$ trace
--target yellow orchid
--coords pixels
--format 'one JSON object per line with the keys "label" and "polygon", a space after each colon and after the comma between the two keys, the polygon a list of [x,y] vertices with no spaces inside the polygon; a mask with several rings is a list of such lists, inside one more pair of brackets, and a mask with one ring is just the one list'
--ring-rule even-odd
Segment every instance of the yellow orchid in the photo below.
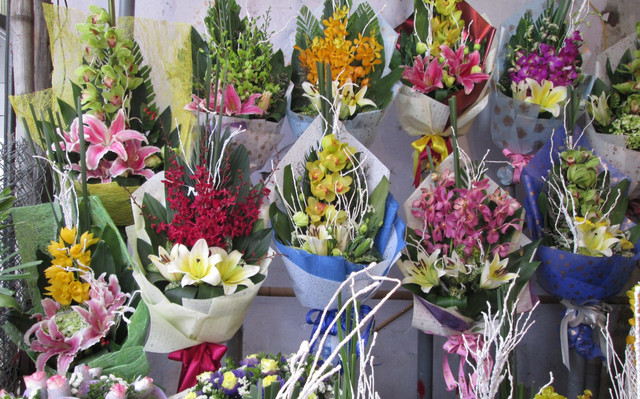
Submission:
{"label": "yellow orchid", "polygon": [[482,271],[480,283],[480,287],[487,290],[494,289],[518,277],[518,273],[509,273],[505,270],[508,263],[508,258],[501,260],[497,253],[496,253],[492,261],[485,260],[485,265]]}
{"label": "yellow orchid", "polygon": [[333,190],[336,195],[343,195],[350,191],[350,186],[353,180],[351,176],[341,176],[338,172],[331,174],[333,185],[334,185]]}
{"label": "yellow orchid", "polygon": [[558,117],[560,113],[562,103],[567,99],[567,89],[563,86],[554,87],[552,82],[547,80],[542,80],[542,85],[533,79],[527,77],[526,81],[531,91],[531,96],[527,97],[524,101],[531,103],[540,105],[541,111],[549,111],[554,117]]}
{"label": "yellow orchid", "polygon": [[307,206],[305,210],[306,214],[310,217],[312,223],[317,224],[325,214],[327,207],[326,203],[323,202],[314,197],[308,197],[307,202]]}
{"label": "yellow orchid", "polygon": [[347,213],[343,210],[337,210],[334,205],[330,205],[326,207],[324,214],[325,214],[325,219],[331,224],[340,224],[344,223],[347,219]]}
{"label": "yellow orchid", "polygon": [[306,162],[306,169],[309,174],[309,178],[312,183],[321,181],[325,175],[326,169],[319,160],[312,162]]}
{"label": "yellow orchid", "polygon": [[187,285],[197,285],[201,283],[206,283],[215,286],[220,284],[221,278],[220,274],[216,266],[222,259],[221,255],[211,253],[205,239],[200,238],[190,251],[185,245],[177,244],[177,259],[166,266],[168,273],[177,273],[182,274],[181,283],[183,287]]}
{"label": "yellow orchid", "polygon": [[440,251],[439,249],[428,256],[422,252],[418,253],[418,263],[408,260],[406,260],[399,263],[399,267],[405,276],[402,282],[404,284],[418,284],[424,293],[429,293],[431,289],[440,284],[440,278],[445,274],[444,270],[436,266],[436,264],[440,257]]}
{"label": "yellow orchid", "polygon": [[323,201],[330,202],[334,201],[336,196],[334,189],[333,175],[325,176],[323,180],[319,182],[311,182],[311,193],[318,199]]}
{"label": "yellow orchid", "polygon": [[209,248],[210,252],[213,256],[218,256],[222,259],[214,265],[218,270],[225,295],[233,294],[237,289],[238,285],[243,285],[249,287],[254,285],[250,278],[260,272],[260,266],[243,264],[242,259],[242,253],[236,250],[228,253],[223,249],[218,247]]}

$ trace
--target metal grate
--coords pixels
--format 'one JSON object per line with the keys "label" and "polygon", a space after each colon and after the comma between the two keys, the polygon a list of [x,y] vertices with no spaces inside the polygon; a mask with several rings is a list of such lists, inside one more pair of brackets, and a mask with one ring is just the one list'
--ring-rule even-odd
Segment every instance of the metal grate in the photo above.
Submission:
{"label": "metal grate", "polygon": [[[38,169],[31,150],[27,144],[22,142],[12,150],[0,147],[2,158],[0,165],[0,182],[2,188],[11,187],[13,195],[17,198],[14,206],[34,205],[41,202],[45,181],[45,177]],[[21,357],[18,349],[1,328],[0,330],[0,376],[0,387],[12,392],[16,392],[19,384]],[[18,250],[13,228],[0,230],[0,251],[8,255]],[[19,304],[26,308],[29,304],[28,293],[24,284],[19,280],[0,283],[5,287],[15,291],[15,297]],[[3,262],[0,267],[6,268],[20,264],[20,256],[16,257],[7,262]],[[1,308],[0,312],[5,312]]]}

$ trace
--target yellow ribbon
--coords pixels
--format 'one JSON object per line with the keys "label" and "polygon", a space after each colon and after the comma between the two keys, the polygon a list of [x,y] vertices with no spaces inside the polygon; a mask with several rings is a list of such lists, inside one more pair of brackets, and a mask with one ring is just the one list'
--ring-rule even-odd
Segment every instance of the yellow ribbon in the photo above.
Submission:
{"label": "yellow ribbon", "polygon": [[440,163],[435,159],[434,154],[440,154],[440,160],[444,160],[449,154],[445,140],[442,136],[436,135],[426,135],[421,138],[411,143],[411,145],[415,150],[413,156],[413,166],[414,174],[419,173],[421,165],[420,164],[420,158],[425,149],[429,146],[431,150],[434,166],[436,166]]}

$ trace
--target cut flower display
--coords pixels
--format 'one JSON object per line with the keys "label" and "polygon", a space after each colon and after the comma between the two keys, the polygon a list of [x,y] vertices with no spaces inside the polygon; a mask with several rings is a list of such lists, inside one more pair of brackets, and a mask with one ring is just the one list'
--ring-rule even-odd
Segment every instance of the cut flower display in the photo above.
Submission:
{"label": "cut flower display", "polygon": [[276,236],[276,244],[280,253],[285,254],[284,262],[292,278],[296,295],[304,306],[323,308],[335,289],[351,272],[362,269],[364,264],[378,262],[376,273],[385,275],[404,244],[398,232],[404,226],[397,216],[397,204],[389,194],[388,170],[337,122],[331,129],[331,134],[323,135],[321,120],[317,119],[294,145],[280,163],[275,175],[275,188],[279,196],[270,208],[270,215]]}

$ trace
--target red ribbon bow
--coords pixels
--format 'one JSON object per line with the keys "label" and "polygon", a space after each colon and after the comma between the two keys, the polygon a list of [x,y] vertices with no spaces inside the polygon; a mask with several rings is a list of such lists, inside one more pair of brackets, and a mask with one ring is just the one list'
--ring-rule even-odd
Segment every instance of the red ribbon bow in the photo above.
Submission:
{"label": "red ribbon bow", "polygon": [[527,154],[514,153],[509,150],[505,148],[502,151],[505,156],[509,159],[514,169],[513,172],[513,183],[518,183],[520,180],[522,170],[529,162],[533,156],[532,154],[525,155]]}
{"label": "red ribbon bow", "polygon": [[182,366],[178,391],[180,392],[197,385],[197,376],[204,372],[211,371],[215,371],[221,367],[220,361],[225,354],[227,350],[226,346],[214,343],[202,343],[195,346],[175,351],[169,354],[169,359],[182,362]]}

